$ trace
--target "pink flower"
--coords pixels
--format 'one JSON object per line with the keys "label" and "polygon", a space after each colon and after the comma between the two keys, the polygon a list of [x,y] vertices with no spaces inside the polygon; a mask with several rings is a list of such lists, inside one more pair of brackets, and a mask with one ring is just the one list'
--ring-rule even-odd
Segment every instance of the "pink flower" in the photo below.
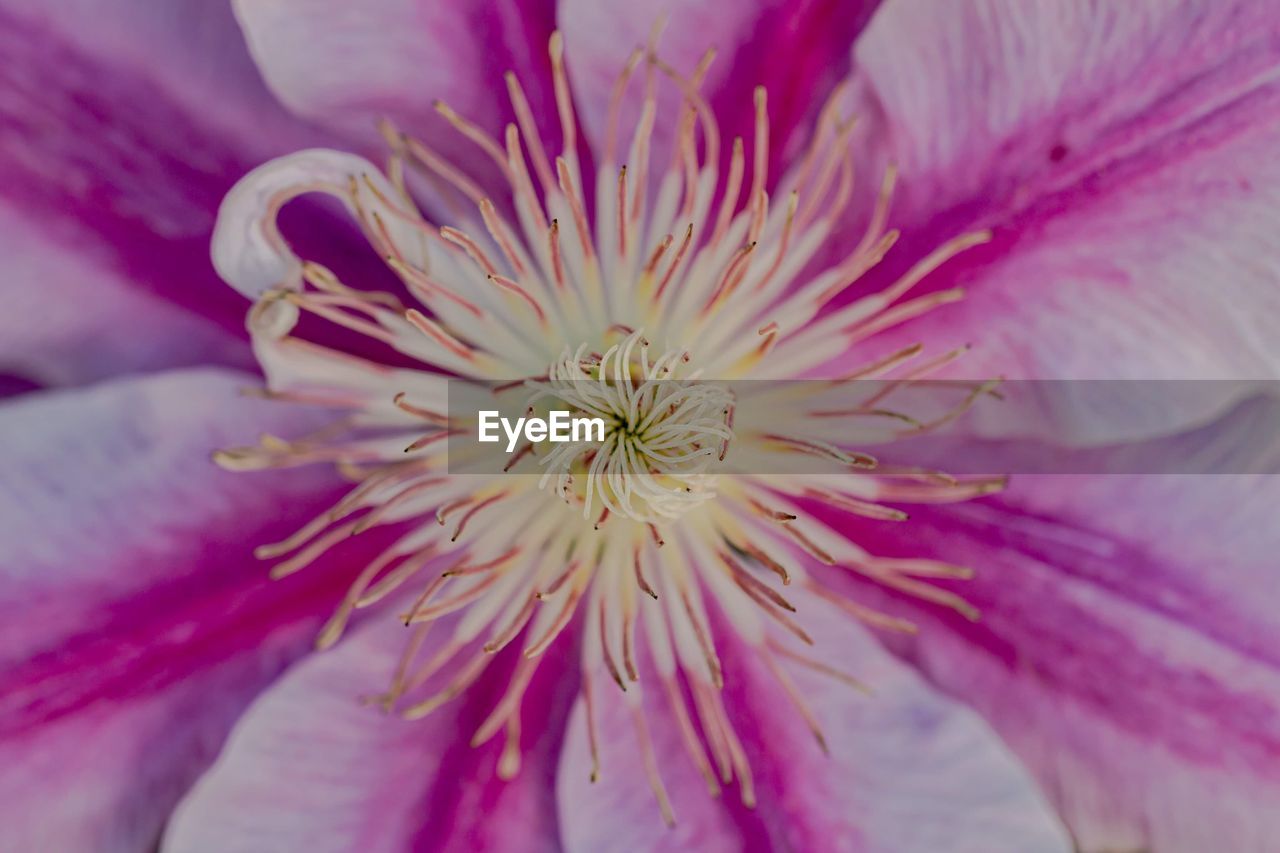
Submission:
{"label": "pink flower", "polygon": [[[582,594],[497,656],[432,645],[450,679],[478,659],[493,663],[432,714],[397,693],[389,716],[355,700],[385,691],[411,635],[394,615],[424,616],[423,581],[455,563],[432,563],[400,590],[363,570],[390,548],[444,544],[413,539],[425,507],[373,493],[365,508],[392,524],[297,539],[276,582],[252,553],[326,513],[351,487],[325,465],[246,475],[217,470],[208,457],[262,432],[291,439],[330,424],[333,413],[241,394],[261,362],[271,397],[325,397],[373,426],[431,424],[422,360],[462,373],[525,337],[541,368],[600,370],[589,346],[621,371],[680,354],[809,376],[974,345],[950,370],[967,378],[1269,378],[1277,372],[1276,142],[1280,19],[1262,2],[1015,3],[700,4],[672,9],[653,64],[642,50],[627,94],[612,95],[619,72],[665,10],[652,4],[327,3],[261,0],[234,5],[130,2],[117,11],[0,4],[0,207],[10,309],[0,316],[2,470],[0,733],[3,849],[171,850],[632,849],[1265,850],[1279,831],[1280,678],[1276,658],[1274,476],[1017,476],[1003,493],[909,507],[910,521],[875,518],[880,499],[957,497],[849,478],[833,497],[778,480],[765,516],[805,514],[790,546],[734,538],[727,563],[739,586],[646,541],[650,522],[699,554],[691,514],[714,510],[745,526],[754,492],[665,471],[681,489],[577,482],[614,512],[601,530],[636,553],[634,585],[588,583],[608,555],[531,592]],[[1242,422],[1234,401],[1200,394],[1093,410],[1068,432],[1076,442],[1122,454],[1167,439],[1219,454],[1248,431],[1273,440],[1272,420]],[[469,492],[438,509],[471,557],[463,584],[513,560],[507,550],[575,530],[557,516],[540,537]],[[274,439],[221,460],[251,466],[327,456],[348,476],[391,457],[365,435],[358,454]],[[759,614],[792,619],[772,598],[782,588],[732,561],[769,566],[778,552],[794,567],[795,624],[815,642],[803,653],[779,651]],[[417,213],[399,199],[399,164],[417,159],[429,221],[457,227],[424,266]],[[285,211],[283,242],[267,223],[283,196],[320,182],[350,202],[365,234],[320,204]],[[616,305],[592,303],[593,262],[658,328],[618,322]],[[696,223],[685,263],[678,228],[663,247],[661,177],[673,161],[670,221]],[[700,397],[677,426],[746,434]],[[286,332],[396,366],[379,372],[286,342]],[[254,298],[251,350],[240,327],[245,304],[207,265],[210,240],[222,276]],[[720,200],[741,166],[740,205],[726,205],[723,257],[713,258]],[[779,288],[757,307],[783,321],[748,335],[749,296]],[[979,422],[992,444],[1020,446],[1047,438]],[[386,176],[356,156],[387,158],[376,119],[396,125]],[[655,624],[670,629],[677,674],[666,681]],[[403,314],[391,294],[418,293],[437,318]],[[548,638],[535,671],[517,653],[541,626]],[[826,552],[867,569],[868,581],[818,565]],[[501,165],[514,125],[528,175]],[[886,223],[876,217],[891,162],[899,173]],[[845,453],[804,437],[790,443],[847,465]],[[353,609],[381,581],[390,608]],[[457,631],[490,599],[478,594],[449,627]],[[564,70],[545,49],[554,28],[563,32]],[[622,614],[650,619],[631,648]],[[519,609],[480,627],[522,626]],[[639,594],[656,584],[664,616]]]}

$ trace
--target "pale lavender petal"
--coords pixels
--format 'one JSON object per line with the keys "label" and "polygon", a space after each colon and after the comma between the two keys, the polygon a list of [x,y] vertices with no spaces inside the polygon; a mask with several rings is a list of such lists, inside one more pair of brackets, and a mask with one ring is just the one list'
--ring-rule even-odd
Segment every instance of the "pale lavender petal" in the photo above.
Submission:
{"label": "pale lavender petal", "polygon": [[243,439],[245,426],[287,432],[311,423],[300,411],[240,395],[250,376],[202,369],[103,383],[90,390],[34,393],[0,408],[0,573],[0,798],[0,849],[133,850],[151,847],[172,805],[213,755],[241,707],[291,659],[306,650],[348,578],[351,553],[337,555],[290,580],[273,584],[252,553],[253,543],[277,539],[331,501],[339,484],[322,471],[261,478],[220,472],[209,459],[212,450]]}
{"label": "pale lavender petal", "polygon": [[21,210],[0,202],[0,257],[4,257],[4,309],[0,314],[0,373],[28,378],[38,386],[78,385],[122,373],[212,363],[251,366],[251,355],[240,336],[170,303],[149,297],[116,269],[110,249],[77,241],[74,225],[60,229],[45,222],[33,221]]}
{"label": "pale lavender petal", "polygon": [[382,145],[374,126],[378,119],[389,118],[401,128],[428,140],[433,147],[463,162],[481,182],[496,175],[496,165],[435,113],[434,104],[441,100],[492,134],[499,134],[510,116],[504,72],[516,72],[545,131],[556,127],[547,48],[554,16],[550,2],[492,3],[481,0],[372,0],[355,5],[337,0],[237,0],[234,5],[250,49],[272,91],[295,113],[368,144]]}
{"label": "pale lavender petal", "polygon": [[639,689],[644,692],[643,706],[656,764],[674,814],[675,826],[665,825],[659,803],[647,780],[644,761],[636,731],[636,707],[623,699],[613,682],[604,677],[595,681],[593,703],[598,740],[599,772],[597,781],[591,781],[593,763],[587,732],[587,715],[584,701],[576,701],[570,718],[556,782],[556,792],[565,848],[570,851],[605,851],[696,850],[708,853],[730,853],[744,848],[750,828],[739,825],[738,819],[746,809],[736,804],[736,790],[720,795],[723,799],[713,799],[706,783],[690,759],[660,682],[645,665]]}
{"label": "pale lavender petal", "polygon": [[[464,695],[417,722],[385,715],[374,705],[360,699],[385,691],[410,632],[394,618],[373,619],[334,648],[304,661],[269,690],[249,710],[233,732],[221,757],[178,807],[164,840],[168,853],[216,849],[230,853],[275,849],[341,853],[353,850],[376,851],[478,849],[500,851],[550,851],[559,849],[552,799],[554,761],[567,708],[565,672],[548,660],[548,680],[534,682],[522,716],[523,761],[518,776],[506,783],[495,776],[503,737],[475,749],[469,743],[472,733],[503,692],[502,674],[487,674]],[[501,671],[509,662],[491,665]]]}
{"label": "pale lavender petal", "polygon": [[[22,321],[27,328],[0,327],[6,346],[17,337],[22,357],[6,351],[2,370],[34,374],[41,382],[74,382],[118,372],[192,363],[198,353],[223,363],[242,364],[246,355],[224,347],[220,337],[243,337],[243,302],[219,282],[208,261],[208,243],[218,202],[236,179],[263,159],[320,136],[279,107],[259,79],[227,6],[188,0],[159,4],[132,0],[109,7],[87,2],[56,4],[0,2],[0,204],[16,224],[6,228],[6,239],[27,244],[0,281],[0,298],[25,310],[6,312],[9,325]],[[102,344],[106,336],[134,338],[133,344]],[[147,307],[153,297],[177,307]],[[93,311],[84,310],[86,293],[92,293]],[[70,257],[41,259],[36,252]],[[81,316],[65,316],[73,305]]]}
{"label": "pale lavender petal", "polygon": [[[956,367],[969,375],[1087,378],[1273,377],[1280,373],[1275,318],[1280,312],[1280,243],[1273,239],[1280,202],[1280,172],[1273,153],[1280,140],[1280,21],[1266,2],[1196,0],[1092,5],[1063,0],[1031,4],[1008,0],[960,3],[897,0],[884,6],[855,49],[860,96],[851,108],[864,117],[872,150],[861,173],[873,175],[891,157],[902,172],[892,215],[904,238],[865,286],[879,288],[944,240],[970,229],[993,228],[993,242],[967,253],[924,282],[921,293],[955,284],[967,287],[967,297],[856,351],[858,359],[920,340],[938,351],[966,343],[975,347]],[[1206,411],[1154,411],[1150,418],[1116,427],[1149,430],[1204,416]]]}
{"label": "pale lavender petal", "polygon": [[187,0],[173,0],[160,4],[145,0],[120,0],[107,7],[93,0],[74,0],[53,4],[14,0],[0,2],[7,26],[4,44],[9,85],[18,86],[28,81],[26,75],[50,74],[54,60],[68,61],[77,65],[56,76],[60,82],[74,82],[91,69],[119,76],[117,81],[95,78],[107,92],[118,91],[116,84],[139,84],[145,79],[159,97],[216,130],[215,135],[264,157],[304,142],[313,132],[284,112],[264,85],[249,55],[234,17],[226,4]]}
{"label": "pale lavender petal", "polygon": [[870,696],[827,676],[789,666],[801,694],[821,726],[831,754],[824,754],[797,710],[754,650],[722,631],[718,645],[726,670],[725,702],[752,765],[757,803],[752,810],[739,805],[736,787],[713,800],[682,750],[671,714],[662,714],[663,700],[649,702],[662,776],[669,781],[677,823],[672,831],[662,825],[644,776],[636,737],[630,736],[630,711],[611,684],[600,690],[601,779],[592,786],[583,772],[590,762],[579,708],[562,761],[559,793],[566,845],[572,850],[771,849],[821,849],[894,853],[931,850],[1034,853],[1072,849],[1061,825],[1015,758],[976,714],[944,696],[880,647],[874,638],[832,605],[788,590],[801,622],[816,641],[804,653],[866,682],[874,693]]}
{"label": "pale lavender petal", "polygon": [[[916,508],[905,526],[844,525],[865,547],[883,553],[935,557],[975,568],[976,579],[953,587],[982,612],[976,624],[898,599],[881,603],[920,622],[920,636],[900,649],[942,688],[967,701],[984,714],[1035,774],[1085,850],[1146,849],[1267,851],[1280,829],[1274,804],[1280,794],[1280,669],[1275,516],[1280,480],[1273,476],[1120,476],[1015,478],[1006,495],[946,508]],[[874,602],[881,593],[868,587],[855,593]]]}

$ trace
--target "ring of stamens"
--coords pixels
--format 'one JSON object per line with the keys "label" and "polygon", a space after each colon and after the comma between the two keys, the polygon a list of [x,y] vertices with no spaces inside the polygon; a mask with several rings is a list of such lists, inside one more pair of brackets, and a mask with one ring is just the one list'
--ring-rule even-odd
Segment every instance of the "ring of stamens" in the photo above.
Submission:
{"label": "ring of stamens", "polygon": [[[720,692],[723,675],[705,599],[713,595],[733,630],[765,661],[821,745],[821,731],[783,667],[798,667],[856,685],[854,678],[810,656],[797,609],[777,588],[794,584],[816,601],[881,630],[914,631],[910,622],[855,602],[823,582],[823,571],[850,571],[901,593],[976,618],[976,611],[946,583],[968,577],[968,570],[931,560],[875,557],[810,515],[814,501],[877,524],[906,520],[896,503],[966,500],[1002,488],[999,477],[959,481],[942,472],[881,465],[854,446],[870,421],[897,435],[916,435],[952,420],[992,388],[976,382],[950,412],[919,419],[896,407],[897,396],[961,355],[961,350],[924,360],[917,344],[833,377],[825,367],[863,339],[960,298],[957,289],[907,296],[945,261],[990,236],[966,233],[948,241],[880,292],[838,300],[885,256],[898,236],[886,227],[896,173],[888,169],[861,239],[823,268],[816,258],[854,197],[850,122],[839,115],[840,90],[824,106],[799,164],[769,189],[767,98],[757,89],[750,161],[744,140],[734,140],[723,177],[716,118],[699,90],[711,53],[686,77],[659,59],[653,43],[629,57],[611,97],[593,215],[589,215],[562,39],[551,39],[550,58],[563,152],[550,158],[518,78],[506,77],[516,119],[498,141],[445,105],[441,115],[490,158],[509,185],[509,199],[492,200],[466,172],[420,141],[383,126],[392,154],[386,174],[350,155],[302,153],[286,166],[311,165],[317,173],[283,183],[269,164],[229,195],[215,233],[214,257],[225,278],[259,299],[249,324],[274,399],[344,408],[351,414],[335,427],[291,442],[277,438],[217,455],[223,466],[242,469],[329,461],[359,484],[343,500],[283,542],[258,549],[277,577],[299,571],[339,540],[393,524],[399,537],[358,574],[318,642],[335,643],[353,612],[410,592],[399,612],[413,633],[382,704],[413,718],[429,713],[473,684],[503,649],[520,649],[508,689],[474,734],[477,744],[506,732],[498,773],[508,778],[519,770],[520,701],[546,651],[576,618],[582,637],[581,682],[593,762],[598,764],[593,690],[604,672],[632,705],[647,774],[666,820],[674,820],[638,700],[642,681],[666,698],[688,754],[714,793],[735,778],[745,804],[755,802],[751,771]],[[516,377],[528,403],[607,415],[612,427],[603,443],[516,454],[511,467],[541,475],[485,482],[450,475],[442,461],[446,439],[459,428],[448,413],[445,374],[496,382]],[[330,269],[296,258],[274,224],[275,213],[292,195],[319,190],[340,198],[417,306],[344,284]],[[783,401],[787,422],[764,434],[733,418],[741,403],[718,379],[813,376],[835,390],[860,379],[887,379],[884,390],[839,410]],[[301,311],[371,338],[425,364],[422,371],[393,368],[315,346],[290,334]],[[715,473],[730,445],[760,444],[766,453],[818,459],[840,478],[800,473],[742,476]],[[681,100],[668,168],[652,169],[659,83],[671,84]],[[624,166],[617,166],[622,108],[632,77],[643,77],[643,98]],[[413,177],[423,178],[454,223],[438,229],[421,217]],[[241,237],[277,254],[238,267]],[[280,271],[270,288],[261,287],[264,267]],[[643,329],[664,345],[653,360]],[[455,613],[451,627],[427,631]]]}

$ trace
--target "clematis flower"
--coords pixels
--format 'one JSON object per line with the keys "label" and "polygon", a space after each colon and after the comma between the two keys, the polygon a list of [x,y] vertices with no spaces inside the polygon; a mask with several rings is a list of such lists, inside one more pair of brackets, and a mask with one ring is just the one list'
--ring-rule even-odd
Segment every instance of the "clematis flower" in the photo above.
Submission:
{"label": "clematis flower", "polygon": [[[1080,476],[953,479],[860,457],[851,424],[817,435],[811,418],[781,419],[789,431],[755,432],[711,379],[891,377],[1028,378],[1268,378],[1276,373],[1275,113],[1280,24],[1266,3],[873,3],[712,6],[372,3],[360,7],[274,0],[235,5],[130,3],[108,18],[11,2],[0,6],[6,280],[3,553],[2,847],[20,849],[686,849],[1265,850],[1277,827],[1274,500],[1273,476]],[[447,374],[633,419],[597,447],[526,453],[512,462],[548,476],[467,477],[444,467],[451,412]],[[1219,424],[1275,436],[1230,400],[1203,395],[1092,410],[1076,442],[1121,453]],[[822,459],[844,474],[713,475],[710,464],[755,440],[781,458]],[[283,205],[315,191],[337,198],[341,208]],[[980,423],[997,444],[1044,440]],[[1212,452],[1241,432],[1211,431]]]}

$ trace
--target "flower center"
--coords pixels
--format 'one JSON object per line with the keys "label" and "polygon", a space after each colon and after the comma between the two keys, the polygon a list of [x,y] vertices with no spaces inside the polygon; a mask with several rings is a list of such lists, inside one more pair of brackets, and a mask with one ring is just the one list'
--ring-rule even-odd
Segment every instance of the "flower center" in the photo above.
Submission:
{"label": "flower center", "polygon": [[[667,700],[686,752],[713,792],[735,780],[744,804],[755,802],[751,769],[726,706],[717,635],[728,632],[758,655],[821,746],[825,741],[788,667],[857,683],[837,667],[810,656],[800,608],[832,608],[881,630],[911,631],[911,623],[852,600],[823,578],[848,571],[906,595],[977,618],[973,607],[944,584],[969,576],[966,569],[932,560],[874,556],[852,542],[861,524],[905,521],[897,503],[959,501],[1000,489],[1002,478],[958,480],[942,472],[878,464],[866,453],[868,423],[888,424],[875,443],[917,434],[955,417],[988,387],[979,382],[951,413],[909,418],[896,396],[963,352],[921,358],[922,342],[867,361],[853,351],[864,339],[959,299],[959,289],[913,290],[945,262],[991,235],[958,234],[873,293],[860,280],[893,248],[899,234],[887,226],[895,173],[888,168],[857,240],[843,232],[855,195],[851,127],[834,92],[810,130],[807,148],[782,176],[768,177],[770,132],[765,91],[756,90],[753,138],[735,139],[724,167],[715,115],[700,90],[711,53],[686,76],[660,60],[654,42],[625,61],[608,106],[607,130],[593,181],[585,180],[562,38],[556,34],[548,46],[562,149],[552,158],[518,79],[508,78],[515,120],[497,140],[443,104],[439,111],[478,150],[507,188],[491,199],[472,176],[421,141],[384,126],[392,154],[386,172],[349,153],[308,150],[260,167],[231,192],[220,211],[212,255],[221,275],[256,301],[248,323],[273,399],[345,409],[348,417],[312,435],[219,453],[219,463],[238,470],[328,461],[358,484],[346,497],[282,542],[259,548],[277,578],[301,570],[334,544],[383,524],[399,532],[360,572],[317,642],[335,644],[353,612],[399,595],[410,638],[383,704],[413,719],[429,713],[471,686],[499,653],[518,655],[508,688],[474,734],[474,745],[507,733],[497,772],[507,778],[519,771],[522,696],[547,652],[572,624],[580,637],[580,687],[594,763],[598,760],[594,704],[603,681],[614,682],[632,705],[636,742],[664,818],[674,820],[640,699],[641,685]],[[566,409],[606,422],[604,435],[551,445],[527,443],[506,467],[540,476],[479,478],[449,473],[444,440],[462,430],[463,415],[449,411],[448,376],[499,388],[530,408]],[[399,294],[348,285],[329,269],[294,254],[274,221],[281,206],[297,194],[318,191],[340,198],[403,289]],[[325,348],[299,337],[302,311],[397,351],[396,366]],[[659,87],[666,85],[681,100],[665,168],[653,150]],[[641,78],[642,99],[625,158],[621,117],[632,77]],[[732,446],[733,457],[769,463],[732,474],[717,471]],[[421,195],[450,217],[450,226],[430,223],[417,205]],[[890,380],[863,398],[844,393],[854,379]],[[806,395],[787,382],[723,383],[743,378],[805,381]],[[581,509],[581,520],[548,499],[550,493]],[[791,585],[806,598],[795,604],[778,589]],[[845,520],[811,512],[818,503]],[[611,514],[629,521],[602,528]]]}
{"label": "flower center", "polygon": [[605,421],[604,441],[562,443],[539,461],[546,468],[539,485],[583,503],[583,516],[589,518],[598,506],[601,513],[597,526],[611,513],[647,523],[673,518],[714,496],[713,464],[724,459],[732,434],[733,395],[724,384],[679,377],[689,358],[686,350],[673,349],[651,360],[648,342],[638,330],[600,355],[588,353],[586,343],[565,354],[549,368],[547,379],[525,383],[535,390],[529,405],[548,404]]}

